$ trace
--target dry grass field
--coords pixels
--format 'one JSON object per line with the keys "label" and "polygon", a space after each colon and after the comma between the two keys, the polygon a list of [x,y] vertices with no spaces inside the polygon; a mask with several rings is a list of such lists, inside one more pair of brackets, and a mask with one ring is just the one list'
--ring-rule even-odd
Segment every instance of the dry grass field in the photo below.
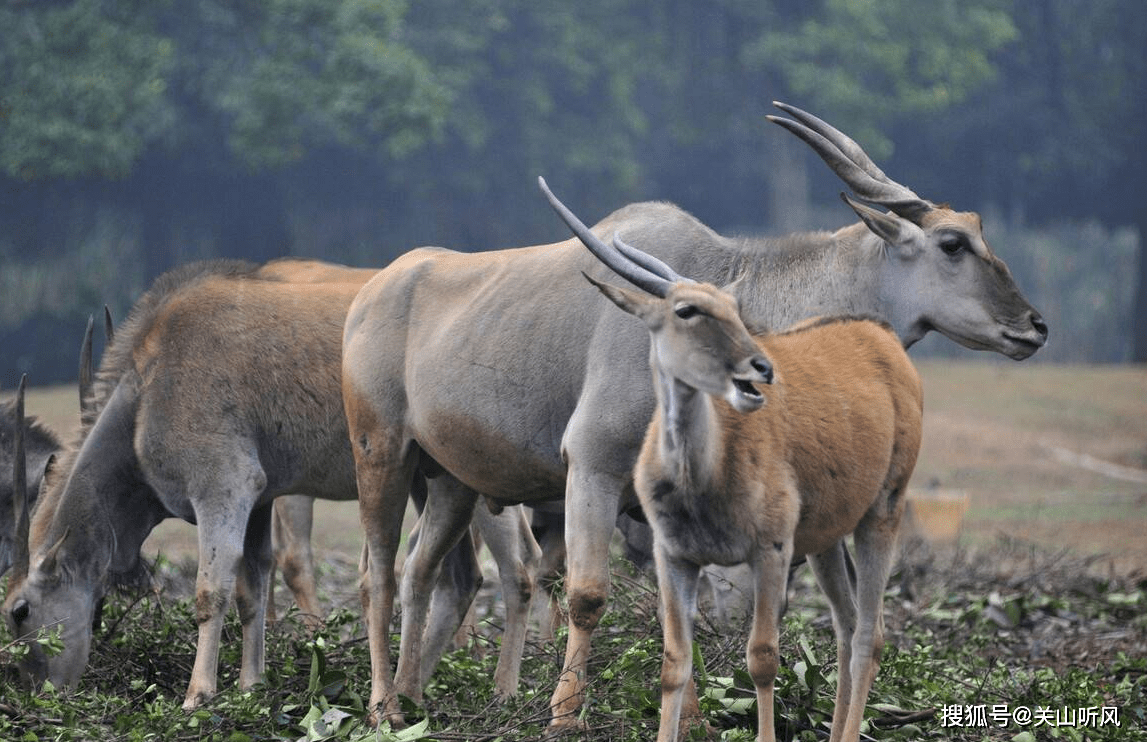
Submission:
{"label": "dry grass field", "polygon": [[929,361],[918,364],[925,382],[925,438],[913,480],[914,487],[963,491],[970,497],[960,542],[973,547],[1002,537],[1028,541],[1053,550],[1068,549],[1080,555],[1107,555],[1119,570],[1147,569],[1147,368],[1140,366],[1074,366],[1030,365],[993,361],[981,363]]}
{"label": "dry grass field", "polygon": [[[972,361],[925,360],[917,363],[925,382],[925,437],[912,485],[917,492],[966,493],[969,505],[960,529],[960,545],[974,548],[1004,538],[1084,556],[1105,555],[1095,563],[1123,571],[1147,568],[1147,368],[1140,366],[1070,366],[1027,364],[985,358]],[[319,503],[315,529],[316,555],[334,562],[355,561],[361,543],[355,503]],[[78,419],[75,387],[53,387],[30,390],[27,410],[70,438]],[[155,531],[144,547],[149,555],[161,551],[174,560],[184,558],[196,549],[193,527],[170,520]]]}

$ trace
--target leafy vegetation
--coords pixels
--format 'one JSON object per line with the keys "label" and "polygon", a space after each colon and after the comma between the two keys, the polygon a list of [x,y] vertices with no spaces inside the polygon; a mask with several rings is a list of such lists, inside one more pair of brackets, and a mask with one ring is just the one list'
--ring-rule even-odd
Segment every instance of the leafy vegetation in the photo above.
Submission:
{"label": "leafy vegetation", "polygon": [[[1101,574],[1101,561],[1037,552],[1024,544],[1002,543],[979,555],[960,552],[939,557],[919,547],[908,550],[886,596],[887,640],[882,667],[870,699],[866,734],[885,740],[1130,740],[1147,738],[1147,578]],[[49,689],[35,695],[18,688],[10,671],[5,677],[0,705],[0,737],[12,740],[382,740],[530,740],[544,736],[548,701],[562,659],[557,644],[529,643],[519,697],[504,705],[493,698],[491,663],[497,638],[493,591],[480,596],[488,620],[467,645],[447,655],[428,687],[423,707],[407,706],[408,728],[369,730],[361,722],[369,681],[369,659],[356,610],[334,609],[323,628],[311,636],[292,615],[270,628],[267,680],[247,693],[235,689],[239,651],[238,626],[229,623],[221,659],[221,694],[204,708],[187,715],[179,709],[195,650],[192,602],[159,595],[119,596],[108,602],[82,689],[67,695]],[[660,643],[654,586],[619,562],[615,567],[615,598],[595,642],[584,728],[569,739],[646,740],[656,734]],[[836,682],[835,650],[824,602],[806,569],[797,571],[782,635],[782,670],[778,682],[778,738],[785,740],[817,740],[825,738]],[[695,675],[712,739],[753,740],[756,715],[752,684],[744,670],[745,623],[722,629],[703,619],[697,630]],[[166,592],[181,592],[193,578],[191,565],[163,565],[156,573]],[[354,585],[349,572],[326,579]]]}

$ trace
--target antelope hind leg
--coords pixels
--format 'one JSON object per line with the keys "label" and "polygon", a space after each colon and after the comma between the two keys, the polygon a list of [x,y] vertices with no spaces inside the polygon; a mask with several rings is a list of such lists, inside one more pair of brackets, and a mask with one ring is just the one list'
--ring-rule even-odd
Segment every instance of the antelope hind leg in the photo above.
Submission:
{"label": "antelope hind leg", "polygon": [[362,448],[355,447],[357,484],[359,492],[360,518],[364,531],[362,598],[371,659],[371,694],[368,703],[368,722],[375,726],[383,717],[396,725],[403,725],[404,721],[390,665],[389,630],[397,588],[394,569],[401,535],[402,524],[414,470],[413,456],[395,462],[378,451],[390,452],[390,448],[381,444]]}
{"label": "antelope hind leg", "polygon": [[265,667],[265,630],[269,577],[272,560],[271,535],[271,505],[254,509],[249,518],[242,562],[237,574],[236,591],[236,604],[242,626],[243,648],[239,682],[240,688],[247,689],[261,681]]}
{"label": "antelope hind leg", "polygon": [[426,506],[422,514],[418,541],[408,557],[402,580],[402,626],[398,664],[395,677],[396,690],[417,702],[421,702],[422,688],[422,655],[424,650],[423,637],[433,587],[437,580],[447,555],[466,535],[472,519],[478,495],[447,475],[443,475],[430,481]]}
{"label": "antelope hind leg", "polygon": [[[306,626],[314,632],[322,623],[323,615],[317,596],[312,543],[314,498],[303,495],[288,495],[275,499],[272,525],[272,541],[274,557],[271,576],[268,580],[268,593],[273,596],[273,574],[275,566],[279,567]],[[268,605],[269,620],[274,621],[274,602]]]}
{"label": "antelope hind leg", "polygon": [[839,739],[844,740],[858,739],[866,701],[878,670],[884,642],[883,627],[883,597],[892,564],[898,527],[903,508],[902,497],[899,502],[889,509],[879,504],[865,516],[854,533],[857,568],[857,589],[856,593],[858,614],[857,627],[852,638],[850,669],[853,684],[847,719]]}
{"label": "antelope hind leg", "polygon": [[430,600],[427,622],[423,633],[419,687],[425,687],[444,652],[453,642],[453,638],[467,618],[473,608],[473,600],[483,581],[471,533],[468,528],[459,541],[447,554],[440,569]]}
{"label": "antelope hind leg", "polygon": [[518,678],[521,672],[522,656],[526,643],[526,632],[530,618],[530,603],[534,596],[538,582],[538,572],[541,566],[542,551],[530,530],[530,525],[521,507],[507,507],[497,516],[481,505],[474,512],[474,520],[498,566],[498,573],[502,586],[502,597],[506,605],[506,627],[502,634],[502,646],[498,654],[498,665],[494,672],[494,692],[501,698],[508,698],[518,693]]}
{"label": "antelope hind leg", "polygon": [[839,740],[849,713],[853,685],[851,670],[852,640],[857,624],[857,611],[855,599],[856,586],[850,576],[844,542],[840,541],[823,553],[809,556],[809,561],[817,581],[829,601],[835,635],[837,640],[838,680],[832,723],[832,740]]}

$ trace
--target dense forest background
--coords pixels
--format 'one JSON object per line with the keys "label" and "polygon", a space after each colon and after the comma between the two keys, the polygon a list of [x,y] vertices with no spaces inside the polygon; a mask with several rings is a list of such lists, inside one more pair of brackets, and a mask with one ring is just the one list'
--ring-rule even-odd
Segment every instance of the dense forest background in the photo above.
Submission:
{"label": "dense forest background", "polygon": [[[539,173],[591,223],[632,200],[673,200],[721,232],[763,233],[842,227],[854,218],[837,197],[843,186],[799,141],[764,120],[775,98],[813,111],[856,138],[892,177],[932,200],[983,213],[988,238],[1052,328],[1051,344],[1036,359],[1087,362],[1147,361],[1147,265],[1141,246],[1147,227],[1147,6],[1138,0],[935,0],[580,0],[181,0],[0,0],[0,384],[8,389],[25,370],[36,384],[72,380],[84,324],[106,304],[119,320],[158,274],[185,261],[216,256],[264,259],[291,254],[377,267],[412,247],[429,243],[474,251],[552,241],[568,236],[536,192]],[[932,339],[923,352],[969,354],[943,339]]]}

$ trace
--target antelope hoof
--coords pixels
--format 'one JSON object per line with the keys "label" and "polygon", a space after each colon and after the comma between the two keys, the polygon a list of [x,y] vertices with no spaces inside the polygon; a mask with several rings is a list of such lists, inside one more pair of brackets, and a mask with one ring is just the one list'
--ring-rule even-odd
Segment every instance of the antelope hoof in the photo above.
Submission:
{"label": "antelope hoof", "polygon": [[705,718],[701,712],[695,682],[691,677],[685,693],[680,721],[678,740],[684,740],[689,738],[691,730],[698,729],[703,729],[705,738],[710,739],[715,737],[717,733],[715,729]]}
{"label": "antelope hoof", "polygon": [[495,691],[495,697],[497,701],[504,703],[511,701],[517,696],[517,687],[509,688],[499,688],[496,684]]}
{"label": "antelope hoof", "polygon": [[550,723],[545,733],[545,739],[553,739],[561,737],[568,734],[577,733],[582,733],[588,731],[588,724],[573,713],[553,718]]}
{"label": "antelope hoof", "polygon": [[192,712],[210,700],[215,694],[213,691],[189,689],[182,705],[183,712]]}
{"label": "antelope hoof", "polygon": [[393,710],[388,712],[383,708],[384,704],[382,702],[372,705],[366,717],[365,722],[370,728],[377,728],[382,721],[386,721],[392,730],[396,730],[406,728],[407,724],[401,710]]}

